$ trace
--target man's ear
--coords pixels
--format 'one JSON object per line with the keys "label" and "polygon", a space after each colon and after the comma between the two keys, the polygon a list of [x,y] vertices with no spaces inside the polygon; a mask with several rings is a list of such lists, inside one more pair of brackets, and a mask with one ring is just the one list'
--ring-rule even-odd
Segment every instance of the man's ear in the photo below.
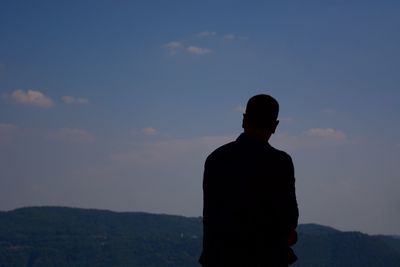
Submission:
{"label": "man's ear", "polygon": [[274,134],[279,123],[279,120],[276,120],[271,128],[271,133],[273,133]]}

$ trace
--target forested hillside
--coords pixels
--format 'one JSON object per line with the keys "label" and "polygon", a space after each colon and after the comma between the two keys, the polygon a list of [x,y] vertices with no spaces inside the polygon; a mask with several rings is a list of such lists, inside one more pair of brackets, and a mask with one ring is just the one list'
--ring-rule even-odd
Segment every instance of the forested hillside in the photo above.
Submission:
{"label": "forested hillside", "polygon": [[[201,248],[201,218],[191,218],[176,216],[129,212],[125,213],[97,210],[55,207],[36,207],[19,209],[7,212],[0,212],[0,267],[29,266],[92,266],[122,266],[159,267],[163,266],[184,267],[198,266],[197,261]],[[351,266],[355,267],[375,266],[396,267],[400,266],[400,239],[396,237],[384,236],[371,236],[357,232],[343,232],[327,227],[319,225],[308,224],[299,226],[299,234],[300,240],[295,249],[299,259],[295,266],[305,266],[309,267],[318,266]]]}

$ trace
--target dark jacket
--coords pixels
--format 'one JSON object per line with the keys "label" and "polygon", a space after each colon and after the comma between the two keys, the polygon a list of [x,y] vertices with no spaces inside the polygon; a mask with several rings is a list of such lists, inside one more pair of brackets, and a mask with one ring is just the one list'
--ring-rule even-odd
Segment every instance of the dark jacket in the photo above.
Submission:
{"label": "dark jacket", "polygon": [[288,234],[297,227],[298,215],[298,210],[295,192],[295,180],[293,163],[289,155],[272,147],[266,142],[243,133],[236,140],[217,149],[209,155],[205,163],[203,186],[204,199],[203,218],[203,250],[199,262],[206,267],[240,266],[244,267],[267,266],[287,266]]}

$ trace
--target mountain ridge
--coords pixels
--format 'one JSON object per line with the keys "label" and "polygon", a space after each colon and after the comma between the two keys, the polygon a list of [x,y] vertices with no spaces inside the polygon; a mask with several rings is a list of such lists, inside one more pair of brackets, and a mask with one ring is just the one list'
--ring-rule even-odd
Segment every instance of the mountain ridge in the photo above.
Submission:
{"label": "mountain ridge", "polygon": [[[195,218],[178,215],[156,214],[144,212],[119,212],[107,210],[49,206],[25,207],[9,211],[0,211],[0,267],[27,266],[150,266],[190,266],[198,266],[197,259],[201,250],[202,226],[200,217]],[[349,232],[341,231],[331,227],[314,224],[302,224],[298,226],[299,242],[294,248],[300,260],[293,266],[299,267],[304,266],[373,266],[398,267],[400,262],[400,240],[395,237],[383,235],[369,235],[359,232]]]}

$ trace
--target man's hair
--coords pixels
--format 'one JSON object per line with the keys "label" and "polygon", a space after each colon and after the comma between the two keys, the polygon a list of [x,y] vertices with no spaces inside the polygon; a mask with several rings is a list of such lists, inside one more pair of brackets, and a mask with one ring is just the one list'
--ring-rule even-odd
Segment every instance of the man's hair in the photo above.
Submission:
{"label": "man's hair", "polygon": [[244,117],[249,125],[259,128],[267,128],[274,125],[277,120],[279,111],[279,104],[276,99],[275,99],[269,95],[260,94],[252,97],[248,100]]}

